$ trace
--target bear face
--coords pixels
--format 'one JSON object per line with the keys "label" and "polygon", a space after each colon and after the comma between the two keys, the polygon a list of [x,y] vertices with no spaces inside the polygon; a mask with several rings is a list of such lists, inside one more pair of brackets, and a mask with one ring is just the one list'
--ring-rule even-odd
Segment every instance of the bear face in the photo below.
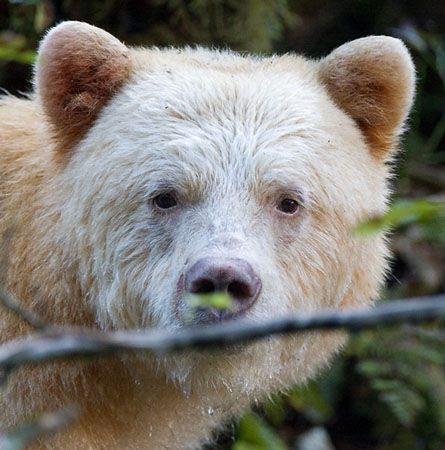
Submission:
{"label": "bear face", "polygon": [[[102,30],[78,22],[66,22],[51,30],[41,44],[35,77],[36,97],[33,101],[49,137],[33,151],[44,153],[41,181],[36,192],[38,211],[32,219],[32,230],[22,230],[22,235],[33,235],[25,254],[34,260],[32,286],[45,282],[44,273],[60,274],[38,304],[40,312],[50,311],[55,321],[78,323],[77,317],[89,316],[100,329],[176,329],[228,320],[254,321],[329,308],[338,309],[369,305],[377,294],[386,270],[387,248],[384,236],[363,237],[354,235],[353,228],[364,219],[386,211],[390,165],[413,98],[415,69],[402,42],[388,37],[369,37],[346,44],[318,62],[291,55],[260,58],[204,49],[130,49]],[[241,397],[258,398],[311,376],[342,345],[343,335],[307,333],[213,352],[191,352],[145,360],[147,369],[181,382],[186,392],[191,383],[205,390],[222,388],[228,404]],[[187,293],[226,289],[233,301],[228,311],[194,310],[187,301]],[[60,301],[46,304],[48,295]],[[70,302],[59,300],[68,295]]]}
{"label": "bear face", "polygon": [[[51,31],[42,44],[36,74],[37,90],[57,136],[63,134],[58,151],[63,157],[60,172],[53,182],[59,198],[52,203],[61,217],[53,233],[65,253],[64,260],[76,261],[76,272],[99,326],[106,329],[158,327],[172,329],[215,320],[215,314],[190,312],[184,295],[188,289],[184,281],[200,261],[218,265],[223,261],[239,261],[256,281],[255,293],[240,301],[233,316],[259,321],[292,313],[366,304],[375,297],[385,269],[386,248],[382,236],[367,238],[354,236],[351,230],[359,221],[385,211],[388,169],[385,163],[390,157],[410,105],[413,88],[412,66],[405,48],[393,38],[367,38],[346,45],[318,63],[293,56],[258,58],[201,49],[169,50],[130,50],[104,32],[84,24],[66,23]],[[403,96],[393,79],[405,73]],[[290,203],[295,210],[283,210],[283,202]],[[371,72],[376,60],[381,66]],[[310,344],[298,343],[297,349]]]}
{"label": "bear face", "polygon": [[[79,273],[102,273],[89,285],[83,286],[93,300],[91,306],[102,328],[148,328],[178,329],[189,324],[182,280],[199,260],[210,258],[218,261],[227,258],[246,261],[261,281],[262,287],[258,299],[240,318],[258,321],[311,310],[340,307],[353,281],[355,267],[362,267],[365,260],[373,260],[373,269],[368,274],[366,292],[354,301],[365,303],[375,292],[382,277],[385,249],[380,237],[366,241],[351,235],[352,227],[369,212],[376,214],[384,210],[386,190],[382,168],[373,159],[351,120],[340,111],[307,73],[257,74],[255,65],[249,73],[206,76],[203,71],[172,66],[175,78],[164,80],[164,71],[137,75],[105,107],[98,120],[74,150],[60,177],[60,240],[80,262]],[[176,201],[173,207],[163,209],[156,205],[156,198],[167,193]],[[288,213],[279,210],[283,199],[291,199],[298,203],[296,212]],[[265,367],[281,367],[265,359]],[[351,152],[359,153],[350,164]],[[280,356],[282,351],[278,346],[273,352]],[[295,85],[292,95],[285,94]]]}
{"label": "bear face", "polygon": [[[282,74],[277,75],[248,73],[207,76],[202,71],[172,66],[175,78],[164,80],[164,71],[137,75],[113,98],[71,156],[61,177],[63,231],[73,240],[71,251],[75,252],[82,235],[91,251],[78,255],[87,272],[94,259],[93,272],[107,275],[96,280],[97,317],[103,327],[148,327],[176,328],[184,325],[181,316],[186,307],[177,293],[181,278],[201,258],[236,258],[247,261],[262,281],[260,297],[245,315],[255,320],[268,318],[272,310],[279,316],[304,308],[337,307],[350,280],[350,252],[339,248],[339,241],[352,248],[361,245],[360,238],[355,245],[350,229],[368,213],[378,214],[385,206],[384,169],[372,158],[351,120],[336,107],[309,76]],[[297,203],[298,210],[291,213],[280,211],[280,202],[289,198]],[[160,195],[173,197],[174,207],[162,209],[155,203]],[[313,293],[307,281],[316,279],[324,294],[320,299],[319,286]],[[352,150],[358,154],[350,163]],[[292,95],[285,94],[295,85]],[[363,172],[363,180],[354,175]],[[340,135],[338,128],[347,130]]]}

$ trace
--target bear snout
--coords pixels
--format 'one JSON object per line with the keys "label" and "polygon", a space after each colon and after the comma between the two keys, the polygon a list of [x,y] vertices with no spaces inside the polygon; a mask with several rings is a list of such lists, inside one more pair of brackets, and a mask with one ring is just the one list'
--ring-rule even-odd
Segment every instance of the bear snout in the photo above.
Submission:
{"label": "bear snout", "polygon": [[258,298],[261,290],[262,285],[261,280],[247,261],[237,258],[224,258],[208,257],[200,259],[186,272],[184,282],[184,289],[186,293],[195,294],[206,294],[216,292],[221,292],[226,293],[230,297],[231,303],[230,307],[226,309],[218,309],[211,307],[201,307],[197,309],[194,319],[194,323],[210,323],[233,319],[241,316],[252,307]]}

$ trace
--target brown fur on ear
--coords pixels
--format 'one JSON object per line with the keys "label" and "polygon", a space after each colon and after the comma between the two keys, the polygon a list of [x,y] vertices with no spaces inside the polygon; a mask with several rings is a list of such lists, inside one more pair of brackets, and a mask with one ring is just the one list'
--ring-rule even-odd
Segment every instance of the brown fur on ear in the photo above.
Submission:
{"label": "brown fur on ear", "polygon": [[403,125],[411,107],[413,100],[415,87],[415,70],[410,56],[405,46],[400,40],[385,36],[373,36],[355,40],[339,47],[320,62],[320,77],[337,105],[353,118],[363,133],[372,153],[376,158],[383,159],[392,153],[397,145],[397,139],[403,130]]}
{"label": "brown fur on ear", "polygon": [[84,134],[96,118],[100,110],[129,76],[130,66],[127,47],[111,35],[103,30],[81,22],[70,21],[62,23],[49,31],[41,43],[38,54],[35,75],[35,86],[44,110],[55,130],[59,151],[66,153]]}

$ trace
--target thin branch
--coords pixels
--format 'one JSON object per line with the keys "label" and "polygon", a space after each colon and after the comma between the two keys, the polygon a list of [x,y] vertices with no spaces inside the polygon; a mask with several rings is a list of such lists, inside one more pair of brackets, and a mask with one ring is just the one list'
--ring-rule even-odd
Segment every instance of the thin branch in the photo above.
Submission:
{"label": "thin branch", "polygon": [[0,450],[16,450],[24,448],[31,442],[38,438],[58,431],[72,422],[78,415],[78,410],[74,407],[69,407],[57,412],[44,414],[33,422],[22,426],[12,432],[8,433],[0,434]]}
{"label": "thin branch", "polygon": [[445,317],[445,295],[394,301],[381,305],[371,310],[326,311],[312,314],[303,314],[261,322],[247,322],[237,321],[205,327],[187,328],[180,331],[153,330],[139,331],[101,332],[76,328],[52,330],[28,339],[17,339],[0,348],[0,367],[3,371],[4,379],[13,370],[25,364],[34,364],[69,357],[80,357],[128,351],[143,351],[157,353],[162,353],[195,348],[229,345],[256,340],[267,336],[280,335],[312,330],[327,330],[344,329],[352,332],[384,326],[391,326],[404,323],[426,323]]}
{"label": "thin branch", "polygon": [[33,328],[37,330],[43,330],[47,328],[46,324],[39,318],[35,314],[28,311],[23,308],[16,302],[12,298],[9,294],[7,294],[0,286],[0,304],[14,313],[25,322]]}

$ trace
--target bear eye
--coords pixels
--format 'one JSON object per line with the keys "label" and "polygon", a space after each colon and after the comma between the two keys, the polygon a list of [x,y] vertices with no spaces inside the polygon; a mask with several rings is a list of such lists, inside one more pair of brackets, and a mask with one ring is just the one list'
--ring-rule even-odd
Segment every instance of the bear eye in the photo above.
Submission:
{"label": "bear eye", "polygon": [[169,209],[174,207],[177,205],[177,201],[173,193],[169,192],[165,193],[163,193],[158,195],[154,197],[153,201],[156,206],[161,209]]}
{"label": "bear eye", "polygon": [[300,206],[298,201],[295,200],[290,198],[283,198],[277,206],[277,209],[281,212],[291,215],[296,213],[299,209]]}

